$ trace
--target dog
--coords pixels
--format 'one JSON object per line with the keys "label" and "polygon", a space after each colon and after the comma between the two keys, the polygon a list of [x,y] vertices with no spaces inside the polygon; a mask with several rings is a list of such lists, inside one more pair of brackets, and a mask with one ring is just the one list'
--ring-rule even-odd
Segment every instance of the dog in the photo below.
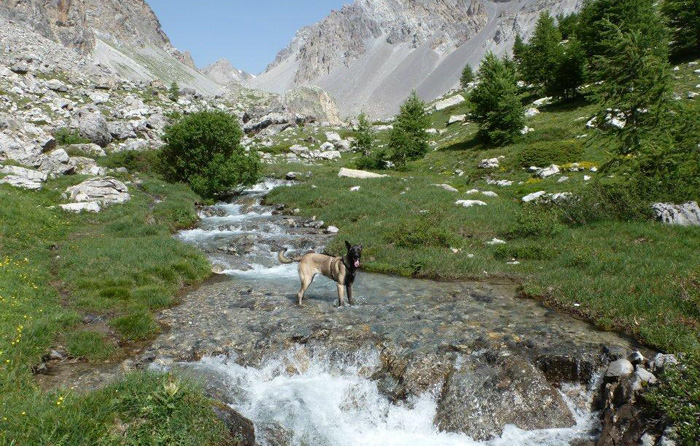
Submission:
{"label": "dog", "polygon": [[321,254],[309,253],[297,259],[290,259],[284,256],[286,250],[278,253],[278,258],[281,263],[288,264],[299,262],[298,270],[301,283],[301,287],[297,295],[299,306],[302,306],[305,293],[317,274],[320,274],[331,279],[337,283],[338,299],[338,306],[342,308],[344,296],[346,290],[349,304],[353,306],[353,284],[356,277],[357,270],[360,268],[362,251],[362,244],[353,246],[349,242],[345,241],[347,253],[344,257],[333,257]]}

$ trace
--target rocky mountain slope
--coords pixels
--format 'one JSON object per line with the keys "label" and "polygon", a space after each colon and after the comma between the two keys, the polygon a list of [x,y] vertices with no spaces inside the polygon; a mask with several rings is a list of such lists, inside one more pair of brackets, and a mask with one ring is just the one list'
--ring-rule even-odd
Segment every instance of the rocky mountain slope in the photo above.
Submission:
{"label": "rocky mountain slope", "polygon": [[243,84],[255,78],[254,76],[244,71],[235,68],[228,59],[221,59],[205,67],[201,70],[203,74],[215,82],[224,85],[234,83]]}
{"label": "rocky mountain slope", "polygon": [[155,14],[144,0],[24,0],[0,3],[0,15],[17,24],[28,26],[42,36],[76,50],[85,55],[91,55],[95,61],[109,68],[121,77],[134,81],[150,81],[158,79],[168,83],[176,81],[183,86],[193,88],[201,93],[214,94],[221,92],[221,87],[197,71],[189,53],[180,51],[173,47]]}
{"label": "rocky mountain slope", "polygon": [[476,66],[488,50],[503,54],[510,49],[517,33],[529,37],[541,12],[547,10],[552,14],[569,13],[581,8],[581,0],[356,0],[315,25],[301,29],[287,48],[281,51],[264,73],[250,83],[252,87],[281,92],[303,85],[315,85],[328,91],[338,102],[345,115],[352,115],[363,110],[376,117],[393,114],[409,92],[414,88],[425,100],[432,100],[458,85],[460,71],[466,63]]}

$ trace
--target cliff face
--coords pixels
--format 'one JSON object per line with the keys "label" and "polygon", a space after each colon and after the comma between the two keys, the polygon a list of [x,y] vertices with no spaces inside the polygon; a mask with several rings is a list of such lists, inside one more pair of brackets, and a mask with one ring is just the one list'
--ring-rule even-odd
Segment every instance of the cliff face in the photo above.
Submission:
{"label": "cliff face", "polygon": [[94,49],[96,36],[121,43],[140,46],[153,45],[160,48],[170,47],[170,42],[155,14],[144,0],[17,0],[0,4],[0,12],[10,19],[28,24],[42,35],[48,38],[87,53]]}
{"label": "cliff face", "polygon": [[502,54],[509,50],[517,32],[529,37],[541,11],[548,10],[553,14],[573,12],[582,6],[582,0],[357,0],[312,26],[301,29],[287,48],[283,49],[263,74],[251,82],[252,86],[272,91],[280,92],[305,85],[314,85],[324,88],[337,99],[345,115],[352,115],[363,109],[376,117],[394,113],[407,94],[415,88],[425,100],[432,100],[457,85],[461,70],[467,62],[476,67],[485,53],[491,51]]}

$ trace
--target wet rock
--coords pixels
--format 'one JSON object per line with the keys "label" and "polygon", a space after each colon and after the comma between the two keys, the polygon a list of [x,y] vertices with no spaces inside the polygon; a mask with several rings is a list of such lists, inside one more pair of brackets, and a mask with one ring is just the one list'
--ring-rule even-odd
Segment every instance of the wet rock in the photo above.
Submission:
{"label": "wet rock", "polygon": [[577,383],[586,384],[590,383],[597,369],[597,365],[594,358],[578,357],[567,355],[541,355],[535,362],[536,367],[543,372],[547,380],[551,383],[558,386],[564,383]]}
{"label": "wet rock", "polygon": [[225,423],[235,441],[237,446],[256,446],[255,437],[255,430],[254,425],[251,421],[240,414],[230,407],[224,404],[218,404],[214,406],[214,411],[219,418]]}
{"label": "wet rock", "polygon": [[624,377],[630,376],[634,371],[634,366],[626,359],[618,359],[610,364],[607,369],[605,375],[605,382],[613,382],[618,380]]}
{"label": "wet rock", "polygon": [[669,354],[668,355],[659,353],[650,362],[650,369],[652,372],[661,373],[669,366],[678,366],[679,362],[675,355]]}
{"label": "wet rock", "polygon": [[440,430],[450,432],[463,432],[477,440],[485,440],[501,434],[505,426],[511,424],[526,430],[573,426],[575,422],[571,413],[561,396],[547,381],[541,373],[530,364],[518,358],[498,358],[493,364],[486,360],[469,358],[463,368],[451,374],[445,383],[439,403],[435,421]]}
{"label": "wet rock", "polygon": [[259,426],[258,432],[260,437],[265,439],[265,444],[268,446],[289,446],[293,444],[294,434],[291,430],[285,428],[277,423],[264,423]]}

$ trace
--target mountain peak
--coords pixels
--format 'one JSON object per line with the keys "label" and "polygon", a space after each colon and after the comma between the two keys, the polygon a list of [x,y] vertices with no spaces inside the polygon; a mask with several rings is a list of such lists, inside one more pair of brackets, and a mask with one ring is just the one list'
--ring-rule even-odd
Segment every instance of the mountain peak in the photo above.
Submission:
{"label": "mountain peak", "polygon": [[234,67],[228,59],[223,58],[205,67],[201,70],[208,78],[222,85],[233,83],[243,84],[255,78],[255,76]]}

